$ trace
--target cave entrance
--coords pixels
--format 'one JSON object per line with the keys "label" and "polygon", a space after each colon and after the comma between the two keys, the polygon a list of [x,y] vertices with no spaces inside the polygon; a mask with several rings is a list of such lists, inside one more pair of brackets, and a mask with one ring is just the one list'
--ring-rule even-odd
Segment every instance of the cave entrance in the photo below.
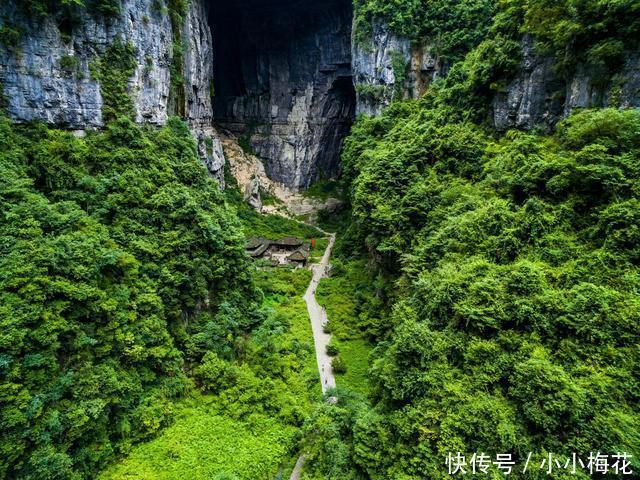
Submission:
{"label": "cave entrance", "polygon": [[243,139],[263,161],[269,178],[294,188],[307,188],[315,179],[336,177],[340,171],[339,155],[342,143],[354,120],[356,99],[351,70],[351,44],[352,0],[229,0],[209,2],[209,23],[212,29],[214,52],[214,115],[217,123]]}

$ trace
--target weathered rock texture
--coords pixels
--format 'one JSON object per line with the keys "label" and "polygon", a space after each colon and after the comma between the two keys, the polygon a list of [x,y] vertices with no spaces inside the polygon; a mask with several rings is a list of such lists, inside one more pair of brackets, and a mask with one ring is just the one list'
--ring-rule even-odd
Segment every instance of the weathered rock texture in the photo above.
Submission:
{"label": "weathered rock texture", "polygon": [[[317,221],[317,216],[320,211],[334,212],[344,206],[343,202],[338,199],[331,197],[324,199],[316,198],[306,195],[302,192],[270,179],[267,175],[263,161],[256,156],[243,150],[238,142],[238,138],[228,132],[221,132],[220,136],[231,175],[235,178],[240,189],[244,194],[244,199],[254,208],[264,213],[276,214],[291,218],[300,219],[313,223]],[[271,201],[264,205],[261,194],[267,194]]]}
{"label": "weathered rock texture", "polygon": [[624,66],[619,73],[603,82],[595,72],[582,65],[578,65],[574,74],[569,78],[563,78],[556,71],[554,59],[536,52],[534,39],[526,34],[522,41],[522,61],[517,74],[504,90],[496,95],[493,102],[493,123],[500,130],[514,127],[528,129],[541,125],[550,128],[576,108],[599,107],[613,106],[618,107],[640,107],[640,55],[636,52],[628,52]]}
{"label": "weathered rock texture", "polygon": [[199,143],[199,151],[210,172],[221,180],[224,160],[219,139],[211,126],[212,114],[210,87],[212,83],[213,59],[212,39],[202,0],[191,0],[183,28],[182,37],[185,44],[183,68],[185,91],[177,100],[170,98],[172,51],[172,26],[167,10],[166,0],[122,0],[120,14],[115,18],[107,19],[83,10],[78,11],[79,18],[64,34],[52,18],[39,20],[27,17],[13,2],[3,2],[0,6],[0,25],[8,19],[22,31],[19,43],[9,48],[0,45],[0,79],[7,105],[8,114],[18,123],[37,119],[63,128],[76,129],[97,128],[103,126],[102,110],[103,100],[99,82],[91,77],[90,63],[100,57],[116,38],[133,45],[136,53],[137,68],[129,81],[130,91],[134,100],[136,121],[162,126],[170,115],[180,113],[188,120]]}
{"label": "weathered rock texture", "polygon": [[[620,72],[603,82],[598,73],[582,65],[578,65],[574,74],[567,78],[558,74],[554,59],[536,51],[534,38],[526,34],[521,41],[522,57],[520,67],[504,89],[496,94],[493,100],[493,124],[500,130],[515,128],[531,129],[536,126],[550,128],[576,108],[616,106],[623,107],[640,107],[640,52],[627,52],[626,61]],[[384,23],[376,23],[369,34],[353,31],[353,74],[357,97],[357,112],[375,116],[395,98],[417,98],[423,95],[433,80],[448,73],[448,67],[426,43],[422,46],[413,44],[409,39],[397,36]]]}
{"label": "weathered rock texture", "polygon": [[353,37],[353,74],[357,97],[357,114],[376,115],[394,99],[419,98],[436,77],[445,75],[447,70],[446,66],[428,44],[414,45],[409,39],[397,36],[384,23],[375,23],[370,34],[364,35],[354,30]]}
{"label": "weathered rock texture", "polygon": [[305,187],[320,177],[332,177],[339,173],[339,150],[354,118],[355,96],[351,75],[351,0],[310,1],[276,0],[271,2],[245,0],[236,2],[221,2],[212,9],[210,20],[215,33],[215,78],[216,90],[214,108],[217,122],[246,141],[265,163],[267,173],[271,179],[294,188]]}
{"label": "weathered rock texture", "polygon": [[[395,98],[419,98],[434,79],[447,74],[448,68],[426,43],[420,46],[396,35],[383,23],[374,24],[370,33],[352,32],[352,0],[191,0],[181,30],[183,83],[171,85],[174,34],[166,0],[121,0],[121,14],[110,20],[80,8],[72,25],[59,25],[52,19],[32,19],[11,2],[0,3],[0,26],[9,21],[22,32],[17,45],[0,45],[0,82],[9,115],[18,123],[38,119],[63,128],[80,130],[103,127],[103,100],[100,83],[91,76],[90,66],[117,38],[134,45],[137,66],[129,81],[137,122],[162,125],[171,114],[186,118],[198,143],[198,152],[211,174],[223,182],[224,157],[221,143],[213,124],[217,122],[235,134],[263,160],[268,178],[286,188],[303,188],[321,177],[333,177],[340,172],[339,151],[356,113],[376,115]],[[582,64],[569,79],[558,76],[553,59],[537,52],[532,37],[522,37],[522,63],[515,76],[493,100],[493,123],[498,129],[531,128],[539,124],[550,128],[574,108],[597,106],[640,106],[640,53],[629,52],[621,72],[605,82]],[[213,83],[217,92],[212,106]]]}

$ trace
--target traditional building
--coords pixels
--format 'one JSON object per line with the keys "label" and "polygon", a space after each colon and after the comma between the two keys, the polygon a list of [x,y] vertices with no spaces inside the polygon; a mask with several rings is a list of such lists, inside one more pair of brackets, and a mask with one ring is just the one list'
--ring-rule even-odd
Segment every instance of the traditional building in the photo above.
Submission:
{"label": "traditional building", "polygon": [[253,237],[248,240],[245,248],[248,255],[254,258],[258,258],[263,256],[267,251],[271,245],[271,241],[268,240],[261,237]]}
{"label": "traditional building", "polygon": [[310,254],[308,250],[302,248],[295,251],[286,258],[290,264],[295,264],[301,267],[305,267],[308,261]]}
{"label": "traditional building", "polygon": [[296,265],[303,268],[308,262],[310,255],[310,246],[302,240],[295,237],[288,236],[275,241],[268,240],[261,237],[253,237],[248,240],[246,246],[247,254],[253,258],[261,258],[270,259],[274,265]]}

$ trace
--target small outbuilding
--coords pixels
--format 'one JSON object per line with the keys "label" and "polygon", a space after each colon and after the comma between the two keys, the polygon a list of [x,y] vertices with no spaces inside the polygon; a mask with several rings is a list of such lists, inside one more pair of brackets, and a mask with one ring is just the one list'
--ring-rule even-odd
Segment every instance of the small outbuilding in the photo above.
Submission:
{"label": "small outbuilding", "polygon": [[271,241],[268,240],[261,237],[251,237],[247,242],[245,248],[247,252],[251,257],[255,258],[263,256],[271,246]]}
{"label": "small outbuilding", "polygon": [[294,264],[303,267],[307,264],[309,257],[309,251],[305,249],[301,248],[288,255],[287,259],[290,264]]}
{"label": "small outbuilding", "polygon": [[285,250],[295,250],[299,248],[303,245],[304,241],[295,237],[289,236],[272,242],[272,245],[278,248]]}

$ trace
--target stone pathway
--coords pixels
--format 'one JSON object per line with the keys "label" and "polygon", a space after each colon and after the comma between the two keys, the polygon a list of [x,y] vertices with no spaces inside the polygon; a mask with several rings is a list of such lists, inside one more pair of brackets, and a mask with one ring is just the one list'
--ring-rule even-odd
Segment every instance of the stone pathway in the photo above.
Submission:
{"label": "stone pathway", "polygon": [[[312,265],[311,269],[313,273],[312,279],[303,298],[306,302],[313,333],[316,356],[317,363],[321,381],[322,392],[325,393],[328,389],[335,388],[336,384],[334,375],[331,366],[331,358],[326,352],[326,347],[329,343],[331,339],[331,335],[324,332],[323,328],[327,321],[327,317],[325,309],[318,304],[315,295],[320,280],[326,276],[330,258],[335,241],[335,234],[329,234],[329,242],[320,263]],[[289,480],[299,480],[305,460],[304,454],[299,456]]]}
{"label": "stone pathway", "polygon": [[326,276],[329,262],[335,239],[335,234],[331,234],[329,238],[329,243],[320,262],[311,266],[313,277],[304,296],[310,318],[314,340],[317,364],[320,375],[323,393],[336,386],[335,379],[332,371],[331,364],[332,357],[326,354],[326,348],[331,339],[331,335],[324,332],[324,326],[327,321],[327,317],[325,309],[318,304],[315,295],[319,283],[322,278]]}

